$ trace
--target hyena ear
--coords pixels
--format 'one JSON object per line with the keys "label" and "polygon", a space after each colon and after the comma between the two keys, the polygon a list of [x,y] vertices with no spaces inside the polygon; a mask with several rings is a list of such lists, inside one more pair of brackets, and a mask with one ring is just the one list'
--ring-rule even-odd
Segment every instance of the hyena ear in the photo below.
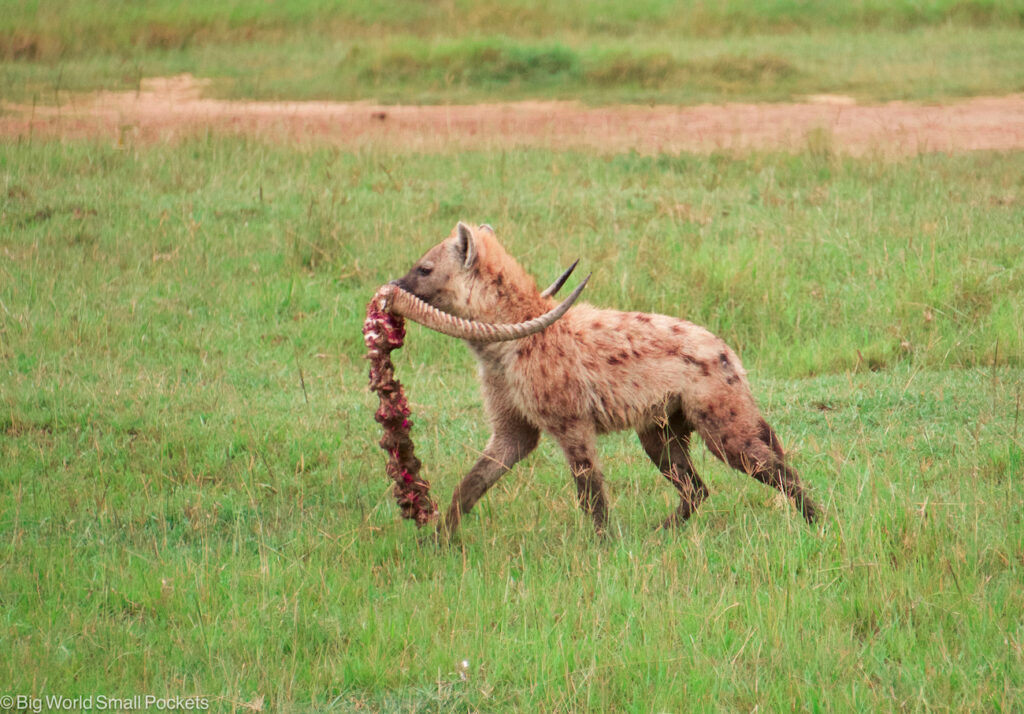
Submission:
{"label": "hyena ear", "polygon": [[467,225],[460,221],[457,226],[457,237],[456,248],[463,261],[463,267],[468,269],[472,267],[475,262],[477,253],[476,252],[475,237],[471,228]]}

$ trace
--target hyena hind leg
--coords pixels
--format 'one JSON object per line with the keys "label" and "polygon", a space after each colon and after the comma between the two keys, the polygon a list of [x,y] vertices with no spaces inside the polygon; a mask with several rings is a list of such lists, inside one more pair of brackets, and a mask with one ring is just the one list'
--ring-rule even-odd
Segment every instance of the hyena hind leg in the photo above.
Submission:
{"label": "hyena hind leg", "polygon": [[742,440],[734,438],[717,438],[717,434],[702,435],[713,453],[734,468],[746,473],[762,483],[778,490],[793,501],[807,522],[813,524],[819,516],[820,509],[806,493],[797,473],[786,464],[785,456],[777,436],[768,424],[761,418],[755,437]]}
{"label": "hyena hind leg", "polygon": [[670,417],[668,423],[663,427],[657,426],[637,432],[640,442],[648,456],[663,475],[679,492],[680,502],[676,510],[662,523],[661,527],[667,529],[683,525],[690,517],[701,503],[709,494],[708,489],[695,470],[689,452],[690,435],[694,429],[678,411]]}
{"label": "hyena hind leg", "polygon": [[796,472],[784,463],[779,461],[766,468],[754,471],[751,476],[763,483],[777,489],[793,501],[802,515],[809,524],[813,524],[819,517],[820,509],[807,494]]}

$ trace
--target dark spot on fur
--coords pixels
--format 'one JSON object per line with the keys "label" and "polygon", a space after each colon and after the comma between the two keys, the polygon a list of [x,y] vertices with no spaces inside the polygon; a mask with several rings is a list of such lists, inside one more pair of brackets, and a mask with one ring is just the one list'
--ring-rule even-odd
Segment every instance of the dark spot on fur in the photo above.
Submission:
{"label": "dark spot on fur", "polygon": [[686,363],[692,366],[700,367],[702,376],[706,377],[710,375],[710,369],[707,363],[700,361],[688,354],[683,353],[681,356]]}
{"label": "dark spot on fur", "polygon": [[698,414],[707,428],[716,429],[722,425],[722,421],[714,405],[710,404],[705,410],[701,410]]}
{"label": "dark spot on fur", "polygon": [[595,320],[592,324],[592,329],[597,330],[601,330],[603,326],[601,322],[599,320]]}
{"label": "dark spot on fur", "polygon": [[496,286],[500,288],[504,285],[504,277],[503,273],[499,272],[494,276],[494,282]]}
{"label": "dark spot on fur", "polygon": [[719,359],[721,363],[722,368],[727,370],[732,368],[728,357],[725,352],[720,352]]}
{"label": "dark spot on fur", "polygon": [[637,321],[641,322],[646,324],[651,322],[651,318],[648,314],[639,313],[636,317]]}
{"label": "dark spot on fur", "polygon": [[528,358],[531,354],[533,350],[533,344],[528,341],[524,341],[521,345],[518,351],[518,356],[521,358]]}
{"label": "dark spot on fur", "polygon": [[617,365],[621,363],[621,360],[617,357],[613,355],[609,355],[606,360],[609,365]]}
{"label": "dark spot on fur", "polygon": [[642,356],[641,355],[640,351],[633,347],[632,352],[632,356],[637,359],[638,359]]}
{"label": "dark spot on fur", "polygon": [[574,470],[578,472],[590,471],[594,467],[590,459],[583,457],[572,457],[572,465]]}
{"label": "dark spot on fur", "polygon": [[671,328],[670,328],[672,333],[677,335],[683,332],[683,328],[680,324],[676,323],[677,324],[672,324]]}
{"label": "dark spot on fur", "polygon": [[733,375],[731,375],[726,379],[726,383],[729,385],[734,385],[740,381],[738,375],[737,377],[734,373]]}
{"label": "dark spot on fur", "polygon": [[734,419],[737,417],[737,413],[735,409],[730,407],[729,412],[729,416]]}
{"label": "dark spot on fur", "polygon": [[752,445],[752,440],[747,438],[744,442],[744,449],[750,449]]}
{"label": "dark spot on fur", "polygon": [[776,435],[769,425],[761,418],[759,425],[759,439],[769,446],[780,460],[784,458],[784,453]]}
{"label": "dark spot on fur", "polygon": [[585,445],[573,444],[566,448],[566,455],[568,459],[575,468],[577,466],[588,469],[593,465],[588,457],[588,451]]}
{"label": "dark spot on fur", "polygon": [[629,354],[625,351],[620,351],[617,356],[620,361],[624,362],[628,360],[629,356]]}

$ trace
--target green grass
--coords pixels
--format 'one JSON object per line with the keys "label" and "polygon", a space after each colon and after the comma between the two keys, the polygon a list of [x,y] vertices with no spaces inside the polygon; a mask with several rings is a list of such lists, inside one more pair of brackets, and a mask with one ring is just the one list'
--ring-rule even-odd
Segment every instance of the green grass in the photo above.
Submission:
{"label": "green grass", "polygon": [[[833,157],[819,150],[796,155],[605,157],[544,151],[423,155],[288,149],[239,140],[201,139],[160,147],[46,143],[5,144],[0,157],[0,694],[207,695],[216,710],[238,710],[264,696],[267,710],[501,711],[856,710],[1013,710],[1024,695],[1024,531],[1020,474],[1024,465],[1024,276],[1022,155],[923,156],[902,163]],[[594,274],[587,298],[600,304],[673,313],[706,324],[740,350],[763,408],[828,516],[822,529],[811,529],[768,491],[719,465],[699,443],[694,452],[714,494],[683,531],[654,533],[675,497],[628,434],[600,442],[612,502],[611,537],[599,543],[577,508],[565,465],[550,441],[499,484],[467,519],[454,547],[439,551],[397,516],[383,471],[360,334],[365,303],[379,284],[401,273],[459,218],[488,222],[542,284],[576,256]],[[486,440],[471,358],[461,344],[413,327],[396,365],[413,403],[417,447],[438,498],[445,501]]]}
{"label": "green grass", "polygon": [[517,2],[447,3],[405,2],[401,4],[245,1],[198,4],[164,0],[129,4],[92,0],[85,2],[14,2],[0,18],[0,95],[10,101],[52,103],[61,99],[61,92],[137,88],[142,77],[188,72],[215,80],[211,92],[220,96],[271,99],[332,99],[432,103],[557,98],[602,103],[631,102],[694,103],[726,100],[783,101],[814,93],[846,93],[864,101],[903,99],[926,100],[1024,91],[1024,43],[1020,43],[1024,0],[970,0],[919,2],[806,3],[789,0],[679,4],[656,0],[641,3]]}

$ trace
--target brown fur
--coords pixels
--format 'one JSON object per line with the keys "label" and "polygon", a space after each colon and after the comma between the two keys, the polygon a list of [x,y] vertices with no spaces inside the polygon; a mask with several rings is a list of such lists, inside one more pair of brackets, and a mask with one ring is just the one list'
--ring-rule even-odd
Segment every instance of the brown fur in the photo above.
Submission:
{"label": "brown fur", "polygon": [[[605,527],[607,508],[595,446],[598,433],[635,429],[647,454],[680,493],[680,506],[664,525],[683,523],[709,493],[688,456],[690,435],[696,430],[716,457],[791,497],[809,523],[815,519],[818,509],[804,493],[798,477],[786,464],[778,439],[758,410],[739,358],[722,340],[694,323],[662,315],[607,310],[580,303],[543,332],[519,340],[484,344],[468,342],[479,362],[484,402],[493,432],[484,453],[456,489],[444,525],[453,533],[460,519],[509,468],[533,450],[542,431],[551,435],[564,450],[583,508],[592,514],[598,531]],[[443,311],[482,322],[513,323],[531,319],[552,309],[556,301],[541,296],[534,281],[505,250],[487,225],[474,230],[460,223],[449,238],[428,251],[398,284]]]}

